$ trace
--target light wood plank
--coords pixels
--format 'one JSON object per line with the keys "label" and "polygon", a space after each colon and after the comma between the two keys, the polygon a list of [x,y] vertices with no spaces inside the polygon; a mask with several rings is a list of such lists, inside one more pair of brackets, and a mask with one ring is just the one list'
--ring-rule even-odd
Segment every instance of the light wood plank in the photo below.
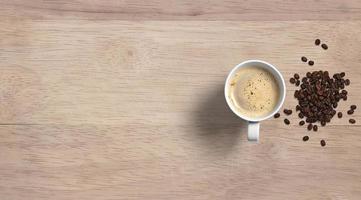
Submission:
{"label": "light wood plank", "polygon": [[107,19],[130,20],[237,20],[297,20],[361,20],[361,2],[357,0],[308,0],[302,1],[270,0],[266,1],[260,0],[254,0],[250,1],[244,0],[237,1],[233,0],[200,0],[196,1],[190,0],[185,0],[181,1],[175,0],[124,0],[120,1],[88,0],[75,1],[63,0],[55,0],[50,1],[36,0],[29,1],[25,0],[0,0],[0,14],[1,18],[10,19],[89,19],[102,20]]}

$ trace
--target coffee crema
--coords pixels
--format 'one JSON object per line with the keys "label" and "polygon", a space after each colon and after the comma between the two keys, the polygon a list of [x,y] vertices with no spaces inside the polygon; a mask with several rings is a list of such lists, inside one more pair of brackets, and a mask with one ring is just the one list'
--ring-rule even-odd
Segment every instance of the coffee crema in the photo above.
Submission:
{"label": "coffee crema", "polygon": [[254,66],[247,66],[239,69],[235,75],[232,78],[228,84],[230,84],[229,93],[229,98],[236,109],[239,113],[246,116],[255,118],[259,117],[263,117],[269,115],[276,107],[280,97],[280,89],[274,76],[267,70],[260,67]]}

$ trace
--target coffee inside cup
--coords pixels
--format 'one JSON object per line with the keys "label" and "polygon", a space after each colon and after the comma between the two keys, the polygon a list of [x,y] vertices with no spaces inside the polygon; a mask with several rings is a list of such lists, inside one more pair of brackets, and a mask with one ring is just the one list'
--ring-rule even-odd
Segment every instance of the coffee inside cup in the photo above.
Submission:
{"label": "coffee inside cup", "polygon": [[280,99],[280,89],[278,84],[273,74],[266,69],[256,66],[246,66],[240,68],[234,75],[229,82],[229,92],[228,96],[234,107],[239,113],[245,116],[255,118],[264,117],[272,113]]}

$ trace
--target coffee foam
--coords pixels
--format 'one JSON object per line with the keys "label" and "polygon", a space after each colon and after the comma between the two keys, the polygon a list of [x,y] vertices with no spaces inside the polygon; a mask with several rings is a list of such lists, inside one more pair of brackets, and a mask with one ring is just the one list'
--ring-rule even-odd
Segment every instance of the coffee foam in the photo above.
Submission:
{"label": "coffee foam", "polygon": [[280,92],[279,87],[275,78],[270,72],[262,68],[258,67],[247,66],[239,69],[239,70],[230,81],[229,97],[237,111],[246,116],[255,118],[256,117],[262,117],[266,116],[272,112],[277,105],[279,100]]}

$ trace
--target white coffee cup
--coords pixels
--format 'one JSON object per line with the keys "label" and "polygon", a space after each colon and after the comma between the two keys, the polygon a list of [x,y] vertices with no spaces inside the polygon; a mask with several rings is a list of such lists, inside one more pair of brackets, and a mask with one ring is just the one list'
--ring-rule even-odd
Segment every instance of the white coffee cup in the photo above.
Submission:
{"label": "white coffee cup", "polygon": [[[225,87],[224,92],[225,90],[225,97],[228,105],[233,112],[239,117],[248,122],[248,141],[259,141],[259,134],[260,122],[273,116],[281,107],[284,102],[286,93],[286,88],[284,79],[281,73],[272,65],[264,61],[258,60],[248,60],[239,64],[232,69],[228,76],[226,80]],[[229,95],[230,82],[238,71],[243,67],[247,67],[245,66],[252,67],[260,67],[266,70],[272,74],[277,82],[279,89],[279,99],[276,105],[272,111],[266,116],[258,117],[254,117],[246,116],[238,111],[233,104],[230,99],[228,93]]]}

